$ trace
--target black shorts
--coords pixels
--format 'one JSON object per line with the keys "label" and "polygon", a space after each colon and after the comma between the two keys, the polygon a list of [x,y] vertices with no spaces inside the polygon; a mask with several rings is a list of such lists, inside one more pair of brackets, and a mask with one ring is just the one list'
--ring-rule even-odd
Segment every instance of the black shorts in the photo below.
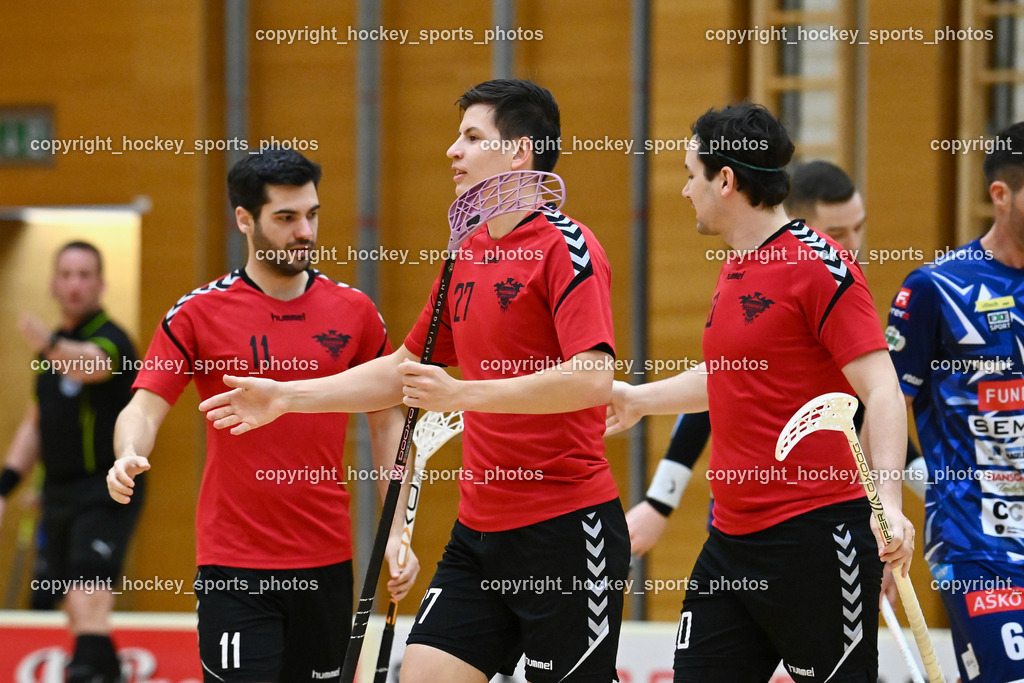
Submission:
{"label": "black shorts", "polygon": [[677,634],[675,658],[676,683],[757,683],[769,681],[780,660],[794,681],[877,682],[877,634],[879,594],[883,566],[869,524],[870,510],[866,498],[817,509],[753,534],[727,535],[713,528],[695,564],[684,601]]}
{"label": "black shorts", "polygon": [[108,493],[104,473],[79,480],[46,485],[43,492],[42,517],[44,544],[42,548],[47,568],[46,578],[58,580],[97,581],[116,587],[120,585],[124,559],[129,541],[140,513],[145,491],[145,477],[136,478],[136,490],[130,504],[125,505],[115,502]]}
{"label": "black shorts", "polygon": [[338,681],[351,629],[353,598],[352,562],[347,562],[321,567],[297,569],[248,569],[209,565],[199,566],[194,585],[197,601],[200,658],[206,682],[300,681]]}
{"label": "black shorts", "polygon": [[527,679],[534,683],[553,681],[617,681],[615,665],[630,550],[627,527],[619,499],[614,500],[522,528],[492,533],[476,532],[457,521],[441,561],[420,606],[407,643],[427,645],[452,654],[491,677],[500,672],[510,674],[525,653]]}

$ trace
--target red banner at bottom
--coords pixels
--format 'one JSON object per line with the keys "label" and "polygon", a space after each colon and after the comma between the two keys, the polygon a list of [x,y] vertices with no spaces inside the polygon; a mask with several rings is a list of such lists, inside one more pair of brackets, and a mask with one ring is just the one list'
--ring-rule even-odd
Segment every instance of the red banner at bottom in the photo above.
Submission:
{"label": "red banner at bottom", "polygon": [[[202,679],[194,615],[115,615],[113,637],[127,683],[200,683]],[[73,639],[66,629],[66,618],[60,613],[0,612],[0,680],[16,683],[63,683],[64,667],[71,657]]]}

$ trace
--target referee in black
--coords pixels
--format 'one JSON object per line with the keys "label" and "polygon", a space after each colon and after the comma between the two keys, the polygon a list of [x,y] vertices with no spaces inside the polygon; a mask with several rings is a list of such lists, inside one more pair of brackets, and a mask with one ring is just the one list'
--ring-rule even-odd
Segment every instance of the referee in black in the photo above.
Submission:
{"label": "referee in black", "polygon": [[[30,366],[36,374],[35,394],[8,450],[0,477],[0,519],[6,498],[40,458],[45,468],[42,501],[43,549],[49,569],[47,588],[62,600],[76,645],[66,671],[68,683],[112,683],[122,681],[120,666],[110,635],[109,617],[114,605],[113,591],[119,586],[126,547],[141,506],[121,506],[108,497],[105,477],[114,460],[113,430],[116,417],[130,399],[137,358],[127,334],[109,319],[99,303],[104,289],[102,256],[95,246],[78,240],[64,245],[56,254],[51,291],[61,310],[61,326],[53,332],[33,314],[21,315],[19,329],[36,355]],[[137,478],[134,498],[139,499],[141,481]]]}

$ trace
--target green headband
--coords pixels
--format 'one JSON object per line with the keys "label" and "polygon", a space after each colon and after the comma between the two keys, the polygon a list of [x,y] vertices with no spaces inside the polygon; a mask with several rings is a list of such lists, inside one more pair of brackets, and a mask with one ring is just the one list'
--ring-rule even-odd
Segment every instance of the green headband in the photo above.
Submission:
{"label": "green headband", "polygon": [[769,168],[757,166],[738,160],[720,153],[721,152],[714,152],[712,153],[728,161],[756,171],[769,172],[778,172],[783,171],[785,167],[773,168]]}

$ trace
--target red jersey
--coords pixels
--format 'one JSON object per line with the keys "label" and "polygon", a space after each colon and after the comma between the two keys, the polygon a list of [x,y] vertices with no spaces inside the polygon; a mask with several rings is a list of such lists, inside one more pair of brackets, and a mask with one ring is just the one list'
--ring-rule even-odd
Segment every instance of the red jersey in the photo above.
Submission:
{"label": "red jersey", "polygon": [[[460,368],[466,380],[499,379],[531,374],[585,351],[600,348],[614,354],[610,293],[610,271],[604,251],[590,230],[557,211],[532,213],[508,235],[496,241],[481,228],[461,246],[455,266],[432,361]],[[617,489],[604,454],[605,406],[549,415],[464,413],[463,467],[460,476],[459,520],[472,529],[489,532],[519,528],[617,498]],[[404,344],[416,356],[422,352],[438,282],[432,295]]]}
{"label": "red jersey", "polygon": [[[347,414],[288,414],[257,430],[236,437],[207,423],[207,453],[196,515],[197,565],[212,564],[259,569],[303,568],[328,565],[352,559],[349,505],[342,462]],[[184,296],[171,309],[156,332],[133,388],[153,391],[172,404],[192,379],[202,400],[227,390],[221,376],[254,374],[282,381],[328,376],[390,352],[382,319],[367,295],[311,270],[306,292],[291,301],[283,301],[267,296],[241,269]]]}
{"label": "red jersey", "polygon": [[887,349],[870,293],[860,269],[836,243],[794,220],[754,251],[734,254],[722,268],[703,337],[703,351],[709,372],[707,384],[713,440],[708,475],[714,497],[714,526],[728,535],[752,533],[814,509],[864,496],[845,435],[834,431],[820,431],[803,438],[782,463],[774,458],[775,443],[787,422],[807,401],[828,392],[854,393],[840,368],[870,351]]}

